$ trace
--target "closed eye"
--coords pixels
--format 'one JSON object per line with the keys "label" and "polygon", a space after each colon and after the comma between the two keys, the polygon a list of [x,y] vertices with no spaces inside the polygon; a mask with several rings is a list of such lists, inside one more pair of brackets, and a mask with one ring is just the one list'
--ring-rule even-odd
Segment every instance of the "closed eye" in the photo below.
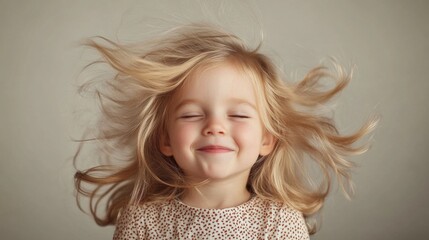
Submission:
{"label": "closed eye", "polygon": [[203,117],[203,115],[186,115],[184,116],[179,117],[185,119],[196,118]]}
{"label": "closed eye", "polygon": [[230,115],[230,117],[237,118],[251,118],[249,116],[243,115]]}

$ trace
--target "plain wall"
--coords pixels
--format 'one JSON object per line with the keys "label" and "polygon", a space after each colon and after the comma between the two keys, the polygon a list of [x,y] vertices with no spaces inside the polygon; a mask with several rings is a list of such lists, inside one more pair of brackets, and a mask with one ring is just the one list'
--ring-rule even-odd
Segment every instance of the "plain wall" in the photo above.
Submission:
{"label": "plain wall", "polygon": [[[243,2],[230,8],[230,22],[245,33],[259,18],[265,37],[263,48],[283,67],[288,76],[305,74],[305,70],[318,64],[320,59],[333,56],[346,65],[352,63],[358,65],[353,81],[337,100],[336,118],[342,131],[349,133],[356,129],[373,113],[381,113],[382,119],[373,139],[373,146],[368,153],[354,159],[361,166],[355,170],[354,179],[357,193],[352,201],[348,201],[337,191],[328,198],[322,216],[322,229],[311,239],[416,239],[429,238],[429,173],[428,149],[429,131],[429,81],[428,77],[429,61],[429,1],[401,1],[397,0],[361,1],[343,0],[309,1],[290,0],[285,1],[261,1],[251,5],[255,12],[249,13]],[[82,67],[91,60],[76,43],[86,37],[98,35],[114,38],[118,36],[136,40],[147,35],[144,16],[199,20],[201,16],[195,1],[82,1],[0,1],[0,229],[1,239],[109,239],[114,231],[113,227],[98,227],[90,217],[79,211],[74,200],[72,155],[78,146],[71,141],[71,136],[75,136],[74,112],[76,105],[76,80]]]}

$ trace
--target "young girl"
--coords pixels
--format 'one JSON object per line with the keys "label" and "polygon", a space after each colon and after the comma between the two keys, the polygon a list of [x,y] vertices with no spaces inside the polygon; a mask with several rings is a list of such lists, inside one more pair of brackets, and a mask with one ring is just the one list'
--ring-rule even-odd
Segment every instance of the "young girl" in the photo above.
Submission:
{"label": "young girl", "polygon": [[[350,173],[353,163],[346,160],[346,156],[363,153],[367,147],[352,147],[354,143],[373,129],[376,121],[370,121],[353,135],[341,136],[330,118],[320,113],[324,104],[345,87],[350,78],[338,65],[334,75],[323,66],[311,70],[299,83],[285,83],[269,58],[255,50],[249,50],[239,38],[214,26],[201,24],[192,24],[171,30],[157,39],[142,45],[120,45],[104,39],[110,46],[90,40],[88,45],[98,50],[106,62],[117,71],[115,78],[104,81],[96,91],[102,109],[94,139],[105,164],[77,172],[75,177],[78,193],[89,197],[91,213],[99,225],[116,224],[115,239],[309,239],[309,233],[315,233],[315,226],[306,225],[307,219],[321,209],[331,186],[331,178],[336,177],[346,193],[350,191]],[[306,167],[307,160],[312,160],[320,168],[323,178],[319,184],[315,184]],[[336,81],[333,88],[324,91],[319,79],[329,77]],[[102,202],[106,207],[106,215],[100,216],[97,210]],[[94,189],[86,189],[89,184]]]}

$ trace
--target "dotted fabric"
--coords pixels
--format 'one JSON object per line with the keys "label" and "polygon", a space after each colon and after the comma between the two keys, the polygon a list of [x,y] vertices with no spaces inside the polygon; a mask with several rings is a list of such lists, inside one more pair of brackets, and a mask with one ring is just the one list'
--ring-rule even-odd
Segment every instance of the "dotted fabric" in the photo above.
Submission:
{"label": "dotted fabric", "polygon": [[200,240],[242,239],[309,239],[308,231],[303,217],[301,213],[293,209],[269,200],[263,200],[257,197],[253,197],[248,201],[238,206],[230,208],[220,209],[201,209],[188,206],[178,200],[173,200],[161,203],[148,203],[141,206],[131,206],[124,210],[118,220],[116,229],[113,240],[146,239],[202,239]]}

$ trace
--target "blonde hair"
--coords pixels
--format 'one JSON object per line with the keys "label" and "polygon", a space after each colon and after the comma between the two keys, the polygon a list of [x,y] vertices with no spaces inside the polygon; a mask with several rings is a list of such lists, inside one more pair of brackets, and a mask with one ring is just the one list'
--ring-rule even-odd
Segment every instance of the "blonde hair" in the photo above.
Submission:
{"label": "blonde hair", "polygon": [[[95,48],[103,56],[104,62],[114,68],[117,73],[114,78],[105,80],[96,91],[101,108],[101,113],[93,140],[99,145],[99,151],[104,153],[105,164],[75,173],[75,182],[78,195],[89,196],[91,213],[99,225],[114,224],[121,209],[129,204],[138,204],[143,202],[162,201],[178,197],[190,186],[174,159],[164,156],[159,149],[159,137],[166,132],[165,120],[167,117],[169,101],[177,88],[181,86],[196,70],[207,65],[228,60],[249,76],[258,94],[258,105],[262,121],[267,130],[275,137],[276,143],[273,152],[257,161],[251,170],[248,182],[248,189],[259,197],[281,202],[303,213],[306,218],[320,210],[330,190],[332,177],[336,178],[346,194],[350,193],[350,172],[354,164],[344,158],[348,156],[362,153],[367,149],[367,145],[357,147],[351,146],[375,127],[376,120],[370,121],[355,133],[348,136],[343,136],[339,134],[332,119],[319,113],[323,105],[346,86],[351,77],[337,64],[334,72],[322,66],[313,69],[298,83],[287,83],[282,80],[276,68],[269,58],[259,52],[259,47],[250,51],[239,38],[214,26],[203,24],[190,24],[172,30],[158,38],[140,45],[121,45],[103,38],[105,45],[90,39],[85,45]],[[312,185],[313,180],[307,172],[303,159],[312,159],[324,175],[318,186]],[[322,91],[320,80],[327,77],[335,80],[335,87]],[[97,211],[100,204],[105,204],[106,215],[102,216]],[[75,162],[80,156],[80,147],[75,156]],[[87,189],[87,184],[94,187]]]}

